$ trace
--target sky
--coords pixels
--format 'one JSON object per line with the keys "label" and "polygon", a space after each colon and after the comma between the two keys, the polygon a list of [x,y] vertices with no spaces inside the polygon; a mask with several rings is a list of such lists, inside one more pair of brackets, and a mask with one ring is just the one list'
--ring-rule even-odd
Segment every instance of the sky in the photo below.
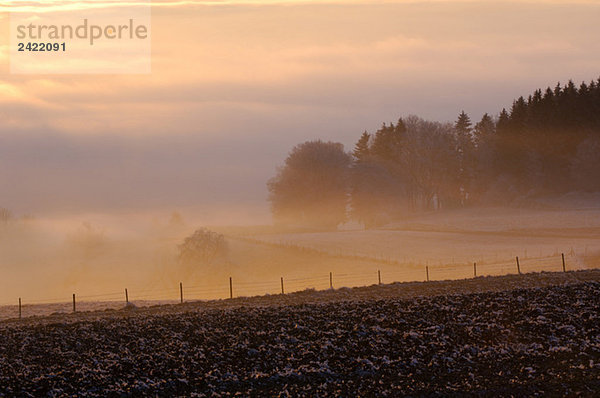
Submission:
{"label": "sky", "polygon": [[341,141],[349,150],[364,130],[375,131],[381,124],[412,114],[437,121],[453,121],[463,109],[476,120],[485,112],[496,114],[518,96],[571,79],[578,83],[599,78],[600,52],[600,1],[259,1],[154,1],[151,12],[151,74],[13,74],[9,66],[9,16],[19,12],[41,10],[43,6],[86,7],[87,2],[49,1],[4,1],[0,8],[0,205],[19,215],[28,214],[43,217],[71,214],[158,211],[202,212],[209,220],[245,218],[254,221],[268,219],[266,181],[273,175],[293,145],[312,139]]}

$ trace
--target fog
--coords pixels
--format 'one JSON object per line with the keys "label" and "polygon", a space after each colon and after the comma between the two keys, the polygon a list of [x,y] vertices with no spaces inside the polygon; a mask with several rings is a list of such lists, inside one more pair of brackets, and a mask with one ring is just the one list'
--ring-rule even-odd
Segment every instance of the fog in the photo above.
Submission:
{"label": "fog", "polygon": [[429,213],[373,231],[365,231],[353,223],[345,225],[342,232],[314,232],[254,225],[237,227],[209,226],[213,230],[225,234],[227,249],[222,257],[208,263],[187,263],[180,261],[178,245],[211,217],[184,212],[174,215],[170,212],[126,214],[81,214],[71,217],[15,219],[0,227],[0,252],[2,256],[2,277],[0,281],[0,304],[14,306],[19,296],[27,303],[68,302],[73,292],[84,301],[124,301],[124,289],[128,287],[130,300],[179,300],[179,282],[183,282],[186,300],[229,298],[228,278],[232,276],[235,296],[280,293],[280,277],[284,277],[287,292],[309,288],[325,289],[329,287],[329,272],[334,273],[334,287],[370,285],[377,282],[377,270],[381,271],[384,282],[425,280],[425,265],[432,279],[472,277],[472,262],[478,262],[480,275],[515,273],[514,256],[520,256],[523,271],[559,271],[561,267],[560,253],[565,252],[568,270],[593,268],[600,257],[600,247],[598,237],[600,214],[598,195],[581,198],[578,204],[572,195],[563,199],[574,209],[546,210],[496,208],[457,210],[437,214]]}
{"label": "fog", "polygon": [[[178,298],[178,283],[199,287],[193,298],[228,297],[228,277],[252,287],[236,285],[237,294],[277,293],[280,278],[322,278],[289,288],[328,287],[328,272],[368,275],[347,280],[347,284],[372,283],[377,268],[399,280],[423,278],[423,263],[450,266],[459,258],[453,254],[454,238],[444,235],[415,246],[413,237],[387,232],[384,239],[375,234],[304,235],[273,227],[266,182],[275,175],[293,146],[316,138],[340,143],[350,152],[363,131],[375,132],[383,124],[411,114],[442,123],[453,122],[463,109],[477,122],[486,111],[493,116],[519,96],[572,78],[576,83],[595,78],[600,60],[597,17],[599,5],[592,2],[474,2],[452,1],[426,2],[289,2],[285,6],[259,1],[246,4],[239,2],[209,6],[200,2],[160,2],[152,9],[152,73],[147,75],[18,75],[9,73],[6,29],[0,30],[0,191],[0,208],[10,209],[13,218],[0,227],[0,303],[14,303],[19,296],[27,302],[68,299],[72,293],[96,299],[119,299],[126,287],[134,298]],[[586,267],[595,252],[598,225],[592,223],[590,231],[566,231],[551,239],[523,244],[506,241],[496,249],[485,249],[499,240],[491,236],[473,243],[472,254],[459,260],[463,263],[498,258],[501,263],[526,250],[544,258],[572,250],[572,266]],[[580,223],[598,217],[594,210],[582,219],[579,207],[548,205],[551,213],[539,213],[539,203],[516,203],[521,215],[502,208],[488,226],[503,233],[533,229],[533,224],[519,222],[524,216],[551,221],[535,228],[546,234],[561,228],[564,211]],[[230,250],[218,265],[190,267],[179,262],[177,244],[204,225],[226,235]],[[428,214],[415,214],[392,228],[424,227],[435,233],[445,233],[471,216],[459,212],[447,225],[420,219]],[[388,242],[374,251],[362,250],[373,242]],[[340,228],[353,230],[361,228],[354,220]],[[510,226],[502,222],[506,210],[513,216]],[[180,213],[183,223],[171,223],[173,212]],[[583,201],[595,209],[598,199]],[[0,22],[6,24],[9,16],[1,14]],[[520,231],[529,237],[540,232]]]}
{"label": "fog", "polygon": [[[380,4],[341,1],[334,4],[288,4],[284,7],[258,1],[250,5],[207,6],[202,3],[153,8],[152,75],[9,75],[6,46],[1,47],[0,58],[7,74],[0,75],[0,205],[20,214],[129,211],[140,208],[166,212],[175,207],[199,205],[263,205],[265,215],[266,182],[294,144],[316,138],[341,142],[349,150],[361,133],[410,114],[441,122],[452,121],[463,108],[477,121],[484,112],[497,113],[516,98],[537,88],[573,79],[576,83],[596,77],[598,61],[597,4],[564,2],[387,2]],[[5,41],[6,31],[1,30],[0,41]],[[567,21],[577,20],[577,28]]]}

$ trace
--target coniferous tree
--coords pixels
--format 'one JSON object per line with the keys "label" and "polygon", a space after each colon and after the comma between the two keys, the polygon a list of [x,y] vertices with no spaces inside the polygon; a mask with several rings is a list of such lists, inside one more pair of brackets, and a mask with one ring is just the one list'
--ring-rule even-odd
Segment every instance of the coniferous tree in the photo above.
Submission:
{"label": "coniferous tree", "polygon": [[486,112],[475,126],[473,130],[474,140],[475,165],[472,186],[472,201],[476,202],[480,201],[481,196],[485,193],[495,176],[494,167],[494,160],[496,141],[496,124],[493,118]]}
{"label": "coniferous tree", "polygon": [[366,130],[361,136],[358,141],[355,145],[353,152],[353,156],[356,162],[361,162],[366,161],[370,153],[369,142],[370,144],[371,136]]}
{"label": "coniferous tree", "polygon": [[459,136],[470,136],[472,128],[472,123],[470,118],[463,110],[459,115],[457,120],[455,124],[455,128]]}
{"label": "coniferous tree", "polygon": [[384,123],[382,127],[374,134],[373,143],[371,148],[372,154],[382,161],[392,162],[397,158],[402,142],[403,136],[406,131],[405,125],[402,119],[399,119],[397,126],[392,123],[388,126]]}
{"label": "coniferous tree", "polygon": [[[514,102],[510,113],[503,111],[500,115],[497,126],[496,143],[496,172],[499,177],[511,179],[515,188],[521,194],[540,194],[565,192],[571,189],[581,188],[581,180],[573,174],[575,169],[581,170],[583,166],[571,167],[578,158],[582,143],[592,136],[600,134],[600,98],[598,94],[598,82],[583,83],[578,87],[571,80],[565,85],[557,84],[553,89],[537,90],[526,100],[522,97]],[[590,155],[585,155],[586,159],[590,160]]]}
{"label": "coniferous tree", "polygon": [[350,209],[352,217],[362,223],[368,228],[388,222],[397,217],[402,210],[403,191],[404,185],[402,172],[399,165],[404,134],[406,129],[401,118],[396,125],[392,124],[388,125],[384,124],[374,135],[364,132],[355,146],[354,159],[351,175],[351,188]]}
{"label": "coniferous tree", "polygon": [[476,164],[475,153],[472,131],[472,123],[470,118],[463,110],[459,115],[454,127],[456,132],[458,148],[458,153],[460,168],[460,189],[462,193],[461,196],[461,204],[464,205],[468,202],[469,198],[472,194],[472,181],[474,177]]}
{"label": "coniferous tree", "polygon": [[482,118],[475,126],[473,130],[474,140],[474,144],[478,147],[484,145],[488,141],[489,141],[495,132],[496,126],[494,121],[492,117],[486,112],[482,117]]}

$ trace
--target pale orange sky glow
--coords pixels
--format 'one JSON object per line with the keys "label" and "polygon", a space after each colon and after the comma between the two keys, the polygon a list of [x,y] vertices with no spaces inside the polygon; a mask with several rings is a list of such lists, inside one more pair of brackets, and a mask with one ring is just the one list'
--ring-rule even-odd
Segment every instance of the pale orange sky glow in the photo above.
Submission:
{"label": "pale orange sky glow", "polygon": [[[576,83],[598,78],[600,61],[599,2],[534,1],[524,2],[467,1],[284,1],[165,1],[152,3],[152,73],[139,75],[18,75],[8,72],[8,13],[39,6],[78,9],[109,5],[115,2],[3,2],[0,16],[0,205],[21,213],[41,214],[72,211],[110,211],[114,209],[177,207],[216,202],[267,206],[265,183],[292,145],[305,140],[319,138],[342,141],[348,149],[364,129],[374,130],[383,122],[411,114],[442,121],[453,120],[463,108],[476,120],[485,112],[496,113],[520,95],[526,95],[534,89],[573,79]],[[101,200],[103,192],[110,192],[112,200]]]}

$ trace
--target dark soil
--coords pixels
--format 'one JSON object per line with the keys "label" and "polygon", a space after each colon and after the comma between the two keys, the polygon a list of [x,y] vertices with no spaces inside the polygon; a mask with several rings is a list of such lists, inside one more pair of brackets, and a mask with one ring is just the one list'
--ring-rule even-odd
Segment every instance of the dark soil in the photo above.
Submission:
{"label": "dark soil", "polygon": [[572,395],[596,396],[600,390],[600,282],[589,281],[574,284],[457,295],[405,298],[369,298],[365,295],[333,301],[295,305],[243,306],[228,308],[199,308],[182,306],[178,312],[123,314],[56,322],[7,322],[0,325],[0,396],[260,396],[440,396],[459,395],[506,396],[541,395],[559,396]]}

